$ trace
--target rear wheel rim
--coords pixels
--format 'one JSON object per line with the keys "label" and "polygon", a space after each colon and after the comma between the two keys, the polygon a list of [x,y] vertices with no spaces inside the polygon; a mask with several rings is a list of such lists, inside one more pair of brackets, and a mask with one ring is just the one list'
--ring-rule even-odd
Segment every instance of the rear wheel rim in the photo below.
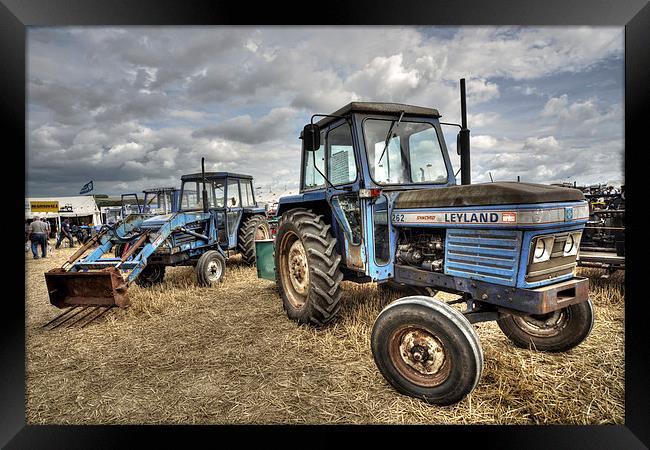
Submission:
{"label": "rear wheel rim", "polygon": [[283,237],[281,248],[282,261],[281,266],[281,273],[282,283],[289,303],[295,308],[299,309],[303,307],[306,301],[309,285],[309,269],[305,250],[303,244],[295,233],[289,232]]}
{"label": "rear wheel rim", "polygon": [[389,338],[389,356],[394,366],[401,376],[416,385],[429,388],[439,386],[447,380],[451,372],[452,363],[450,354],[445,348],[441,340],[429,331],[417,326],[405,326],[394,331]]}
{"label": "rear wheel rim", "polygon": [[263,224],[260,224],[257,228],[254,236],[255,240],[265,240],[270,238],[270,234],[268,228],[268,227]]}

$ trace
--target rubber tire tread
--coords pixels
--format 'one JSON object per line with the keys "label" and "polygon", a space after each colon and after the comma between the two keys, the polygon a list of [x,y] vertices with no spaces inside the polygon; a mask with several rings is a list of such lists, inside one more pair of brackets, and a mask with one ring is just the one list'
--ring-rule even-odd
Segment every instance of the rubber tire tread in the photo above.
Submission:
{"label": "rubber tire tread", "polygon": [[[197,277],[197,281],[200,286],[211,286],[214,284],[218,284],[222,282],[224,278],[226,269],[226,260],[218,251],[214,250],[210,250],[201,255],[196,265],[195,269]],[[207,276],[207,265],[215,259],[220,260],[223,268],[221,275],[217,282],[214,283],[209,280]]]}
{"label": "rubber tire tread", "polygon": [[[371,347],[374,360],[379,370],[387,381],[397,390],[403,394],[421,399],[428,403],[444,406],[459,402],[475,389],[481,377],[483,368],[483,354],[479,337],[470,323],[461,313],[448,305],[424,296],[411,296],[394,301],[384,308],[375,321],[371,336]],[[388,349],[388,340],[393,331],[403,325],[417,325],[432,332],[442,342],[454,361],[449,378],[440,385],[433,387],[420,386],[403,377],[391,362]]]}
{"label": "rubber tire tread", "polygon": [[252,265],[255,263],[255,233],[261,223],[265,224],[268,232],[268,236],[271,237],[271,232],[270,227],[263,215],[254,215],[249,217],[240,228],[238,239],[238,250],[242,256],[242,260],[245,264]]}
{"label": "rubber tire tread", "polygon": [[572,305],[566,307],[569,313],[569,321],[560,335],[548,337],[531,336],[519,327],[515,321],[512,315],[504,316],[497,320],[497,324],[502,331],[516,346],[521,348],[549,352],[562,352],[567,351],[577,346],[585,340],[589,335],[593,326],[594,316],[593,305],[590,299],[585,302]]}
{"label": "rubber tire tread", "polygon": [[135,280],[135,282],[138,286],[145,287],[150,287],[156,284],[162,283],[164,279],[165,271],[166,266],[162,265],[157,265],[149,264],[143,269]]}
{"label": "rubber tire tread", "polygon": [[[340,269],[341,257],[336,249],[337,239],[333,237],[330,231],[331,226],[323,221],[322,216],[304,208],[295,208],[283,214],[280,221],[276,237],[275,265],[276,269],[276,283],[283,301],[283,306],[289,318],[300,323],[307,323],[317,327],[321,327],[333,321],[338,314],[341,306],[341,289],[340,284],[343,279],[343,275]],[[300,309],[295,308],[289,301],[282,287],[280,276],[280,253],[277,248],[281,241],[283,234],[290,228],[302,241],[307,257],[309,270],[310,284],[305,303]]]}

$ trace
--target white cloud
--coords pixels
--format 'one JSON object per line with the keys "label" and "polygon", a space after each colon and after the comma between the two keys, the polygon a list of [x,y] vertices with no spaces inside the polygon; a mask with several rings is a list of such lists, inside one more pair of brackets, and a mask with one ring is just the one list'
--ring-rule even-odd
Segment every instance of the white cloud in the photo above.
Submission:
{"label": "white cloud", "polygon": [[[425,28],[405,27],[204,27],[44,28],[28,30],[28,191],[43,194],[54,190],[63,194],[91,176],[102,186],[115,190],[157,182],[169,184],[185,172],[196,171],[202,155],[212,167],[254,174],[258,183],[296,185],[300,167],[298,132],[313,113],[329,113],[352,101],[393,101],[437,108],[448,122],[459,122],[458,78],[466,77],[475,179],[487,178],[487,171],[513,180],[518,173],[543,181],[562,173],[614,177],[622,171],[622,102],[607,102],[600,93],[604,86],[618,81],[601,79],[582,84],[580,76],[615,58],[622,67],[623,28],[527,27],[462,27],[449,37],[428,36]],[[570,82],[579,92],[559,89],[547,94],[540,81],[552,75],[556,79],[567,73],[575,74]],[[526,105],[506,104],[513,89],[526,95]],[[454,149],[454,129],[449,147]]]}

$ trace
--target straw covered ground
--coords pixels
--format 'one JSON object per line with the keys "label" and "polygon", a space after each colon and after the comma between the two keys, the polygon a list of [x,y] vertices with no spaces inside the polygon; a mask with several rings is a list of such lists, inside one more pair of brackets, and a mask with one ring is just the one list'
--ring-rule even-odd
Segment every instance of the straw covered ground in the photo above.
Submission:
{"label": "straw covered ground", "polygon": [[26,417],[29,424],[324,423],[529,424],[595,424],[624,423],[624,276],[618,272],[608,279],[599,278],[603,271],[580,271],[589,276],[596,317],[593,332],[582,345],[564,354],[548,354],[515,348],[493,322],[476,325],[485,356],[483,375],[474,393],[452,407],[436,407],[395,392],[377,370],[370,352],[369,337],[375,317],[392,298],[379,292],[374,284],[360,285],[344,282],[344,304],[338,321],[322,330],[297,325],[286,317],[273,282],[257,279],[255,268],[242,266],[234,256],[229,262],[224,284],[216,288],[198,288],[192,267],[168,269],[165,282],[154,288],[130,287],[131,307],[124,310],[113,309],[103,318],[85,328],[58,328],[49,332],[41,327],[61,312],[49,304],[43,273],[62,264],[72,250],[62,247],[46,259],[33,260],[26,253],[26,336],[27,340]]}

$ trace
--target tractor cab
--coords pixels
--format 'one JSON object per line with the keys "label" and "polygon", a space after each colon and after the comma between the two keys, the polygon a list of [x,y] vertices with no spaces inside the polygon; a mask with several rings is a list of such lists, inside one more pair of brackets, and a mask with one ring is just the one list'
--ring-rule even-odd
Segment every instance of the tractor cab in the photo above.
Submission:
{"label": "tractor cab", "polygon": [[[205,208],[215,217],[218,229],[218,239],[223,249],[231,249],[237,246],[240,225],[253,216],[257,217],[264,212],[264,208],[258,206],[254,196],[252,176],[228,172],[205,172],[205,179],[201,173],[188,174],[181,177],[181,184],[179,210],[185,212],[200,211],[204,209],[203,192],[205,188],[206,196]],[[266,234],[261,238],[266,238]]]}
{"label": "tractor cab", "polygon": [[179,195],[180,192],[178,188],[170,187],[163,187],[143,190],[144,199],[141,204],[136,193],[122,194],[121,198],[122,206],[122,218],[130,214],[161,215],[167,214],[178,211]]}
{"label": "tractor cab", "polygon": [[370,276],[376,279],[386,279],[393,269],[387,264],[390,259],[390,238],[389,215],[390,207],[400,192],[437,189],[457,185],[439,120],[441,116],[436,109],[395,103],[353,102],[313,123],[306,125],[300,136],[302,143],[300,190],[298,195],[283,197],[279,201],[278,216],[296,206],[305,205],[332,216],[331,221],[337,239],[337,249],[345,258],[344,270],[355,272],[351,277]]}

